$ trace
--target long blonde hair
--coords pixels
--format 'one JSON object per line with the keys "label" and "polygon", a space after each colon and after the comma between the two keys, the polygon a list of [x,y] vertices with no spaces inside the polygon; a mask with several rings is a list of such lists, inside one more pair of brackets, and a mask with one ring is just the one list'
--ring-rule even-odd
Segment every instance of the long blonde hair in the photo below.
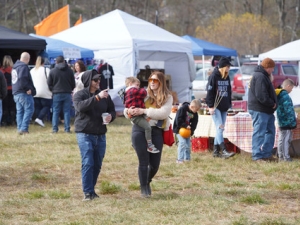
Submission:
{"label": "long blonde hair", "polygon": [[150,74],[149,79],[154,75],[156,75],[159,81],[159,86],[157,91],[157,95],[155,97],[153,90],[151,90],[149,82],[148,85],[147,90],[149,97],[150,102],[152,105],[155,101],[157,107],[161,107],[166,102],[168,98],[171,93],[168,88],[166,82],[165,76],[162,72],[158,71],[155,71]]}
{"label": "long blonde hair", "polygon": [[227,78],[229,73],[226,71],[227,67],[225,66],[226,67],[219,68],[219,72],[221,73],[221,77],[224,79],[226,79]]}
{"label": "long blonde hair", "polygon": [[2,67],[5,69],[6,68],[12,67],[13,66],[13,62],[11,56],[7,55],[5,55],[3,59]]}
{"label": "long blonde hair", "polygon": [[33,67],[37,70],[39,67],[43,66],[44,62],[44,58],[40,56],[38,56],[36,60],[35,67]]}

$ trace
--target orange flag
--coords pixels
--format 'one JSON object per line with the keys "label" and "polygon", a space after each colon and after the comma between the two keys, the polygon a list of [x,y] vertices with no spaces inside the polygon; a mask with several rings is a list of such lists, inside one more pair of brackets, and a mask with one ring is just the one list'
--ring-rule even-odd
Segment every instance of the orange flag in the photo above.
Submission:
{"label": "orange flag", "polygon": [[74,25],[74,26],[78,25],[82,23],[82,18],[81,13],[79,18]]}
{"label": "orange flag", "polygon": [[38,24],[34,26],[37,35],[46,36],[50,36],[57,33],[67,29],[70,28],[69,17],[69,5],[66,5],[66,6],[56,11],[51,14]]}

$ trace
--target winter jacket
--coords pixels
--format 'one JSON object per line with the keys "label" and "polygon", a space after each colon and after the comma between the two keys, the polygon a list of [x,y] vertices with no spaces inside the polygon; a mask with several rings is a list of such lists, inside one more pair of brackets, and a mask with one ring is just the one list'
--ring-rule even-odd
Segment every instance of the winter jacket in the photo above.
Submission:
{"label": "winter jacket", "polygon": [[90,70],[85,72],[82,76],[82,81],[84,85],[84,89],[78,91],[74,94],[73,99],[75,110],[75,123],[74,121],[75,128],[75,132],[79,132],[88,134],[101,135],[106,133],[107,131],[106,125],[103,125],[102,114],[106,112],[112,115],[112,122],[116,117],[115,106],[110,96],[107,98],[100,99],[100,101],[97,100],[95,96],[99,94],[100,90],[98,90],[94,93],[90,93],[90,86],[93,75],[97,74],[97,70]]}
{"label": "winter jacket", "polygon": [[0,99],[3,100],[7,95],[7,86],[5,78],[2,72],[0,70]]}
{"label": "winter jacket", "polygon": [[207,104],[209,108],[214,108],[216,104],[217,106],[216,108],[223,112],[228,110],[231,106],[232,105],[231,98],[231,84],[229,76],[227,76],[224,80],[221,76],[221,74],[218,67],[216,67],[211,74],[208,79],[207,88],[206,105]]}
{"label": "winter jacket", "polygon": [[276,89],[275,92],[277,96],[278,104],[278,106],[276,112],[277,117],[278,125],[281,130],[288,130],[296,128],[297,124],[294,108],[292,100],[289,95],[287,91],[283,89]]}
{"label": "winter jacket", "polygon": [[50,70],[49,76],[47,80],[48,85],[53,94],[62,93],[70,93],[70,95],[75,87],[75,80],[73,72],[66,63],[58,63],[60,64],[56,64],[54,68]]}
{"label": "winter jacket", "polygon": [[32,96],[36,95],[36,90],[33,83],[29,69],[28,65],[23,62],[19,60],[18,59],[14,65],[13,64],[12,77],[12,94],[14,95],[22,93],[27,93],[28,90],[31,90],[31,94]]}
{"label": "winter jacket", "polygon": [[[270,76],[265,70],[262,66],[258,66],[255,70],[255,71],[251,79],[249,84],[248,99],[248,109],[250,110],[267,113],[268,114],[273,114],[275,111],[277,107],[277,99],[274,88],[270,79]],[[276,108],[273,108],[275,104],[276,104]]]}
{"label": "winter jacket", "polygon": [[197,126],[198,120],[198,112],[194,113],[189,109],[189,105],[191,105],[187,102],[184,102],[181,107],[180,107],[176,113],[176,116],[173,125],[173,133],[174,133],[178,134],[181,127],[182,128],[187,128],[187,126],[190,126],[191,128],[191,135],[193,135],[195,130]]}

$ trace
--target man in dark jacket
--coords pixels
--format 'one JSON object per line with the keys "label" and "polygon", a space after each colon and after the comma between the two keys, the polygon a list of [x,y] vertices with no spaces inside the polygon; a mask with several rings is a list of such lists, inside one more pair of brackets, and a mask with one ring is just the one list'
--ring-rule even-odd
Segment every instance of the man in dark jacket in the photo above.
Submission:
{"label": "man in dark jacket", "polygon": [[72,103],[72,99],[71,94],[75,86],[75,80],[73,72],[66,63],[63,56],[58,56],[56,59],[56,64],[54,68],[50,70],[49,76],[47,80],[48,85],[53,94],[53,100],[52,130],[53,134],[58,132],[59,115],[62,109],[63,110],[64,116],[64,131],[70,134],[70,112]]}
{"label": "man in dark jacket", "polygon": [[5,78],[2,72],[0,70],[0,122],[1,124],[2,116],[2,100],[6,97],[7,93],[7,86]]}
{"label": "man in dark jacket", "polygon": [[275,120],[274,113],[277,107],[277,99],[274,88],[271,81],[272,77],[271,76],[275,66],[275,62],[271,58],[267,58],[262,61],[262,63],[256,68],[249,85],[248,100],[248,106],[249,112],[252,118],[253,129],[252,142],[252,159],[256,161],[272,161],[272,151],[274,146],[275,136],[275,126],[274,122]]}
{"label": "man in dark jacket", "polygon": [[[113,121],[116,117],[115,107],[113,102],[108,93],[107,89],[103,90],[99,90],[100,78],[100,74],[97,74],[97,70],[91,70],[84,72],[81,78],[85,88],[77,92],[76,92],[73,98],[75,110],[75,130],[81,155],[81,162],[82,184],[84,195],[84,202],[99,197],[95,192],[95,187],[101,168],[106,149],[106,135],[107,129],[105,124]],[[109,116],[103,122],[102,113],[109,113]]]}
{"label": "man in dark jacket", "polygon": [[17,60],[13,67],[12,74],[12,93],[14,97],[14,101],[16,102],[17,118],[17,128],[20,135],[24,134],[28,134],[29,123],[34,112],[34,101],[33,96],[36,95],[36,90],[33,83],[28,66],[30,59],[30,54],[24,51],[21,55],[20,60]]}

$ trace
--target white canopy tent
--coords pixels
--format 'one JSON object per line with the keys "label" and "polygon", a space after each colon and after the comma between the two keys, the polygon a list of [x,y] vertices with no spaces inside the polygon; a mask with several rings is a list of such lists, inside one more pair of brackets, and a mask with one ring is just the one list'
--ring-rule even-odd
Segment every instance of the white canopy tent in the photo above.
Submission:
{"label": "white canopy tent", "polygon": [[190,89],[191,83],[195,77],[195,69],[192,51],[192,47],[190,42],[163,29],[155,25],[119,10],[115,10],[102,16],[92,19],[72,28],[51,36],[51,37],[71,43],[82,47],[94,50],[95,55],[95,59],[103,59],[111,65],[112,65],[115,73],[114,79],[114,89],[109,91],[116,106],[116,110],[119,111],[123,109],[123,105],[117,94],[120,88],[124,87],[125,78],[129,76],[136,76],[141,68],[139,64],[154,64],[164,65],[165,74],[171,75],[171,84],[172,90],[176,92],[180,102],[190,101],[191,97]]}

